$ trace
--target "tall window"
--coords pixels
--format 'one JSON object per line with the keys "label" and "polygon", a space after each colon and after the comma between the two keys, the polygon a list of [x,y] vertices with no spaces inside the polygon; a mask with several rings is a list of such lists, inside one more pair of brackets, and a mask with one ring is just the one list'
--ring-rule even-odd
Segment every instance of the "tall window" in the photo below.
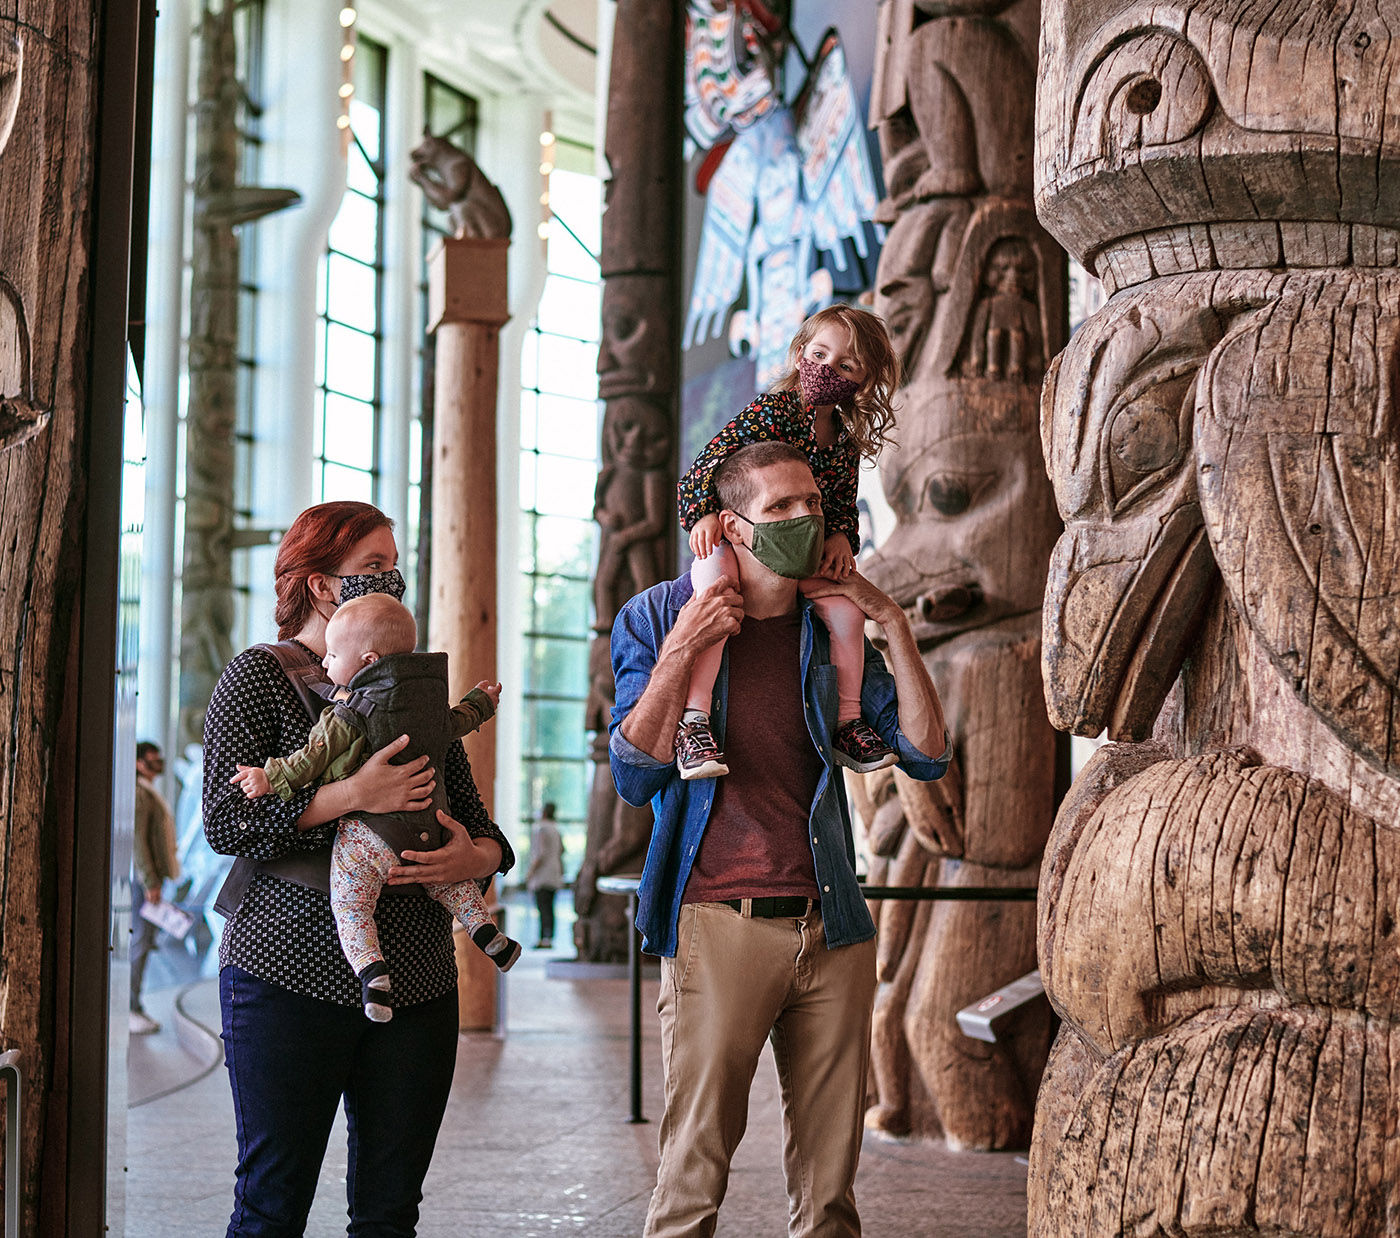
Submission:
{"label": "tall window", "polygon": [[377,449],[381,400],[383,246],[386,163],[384,148],[387,48],[361,36],[355,49],[354,94],[351,101],[346,194],[329,231],[329,246],[318,277],[317,394],[314,407],[315,461],[314,491],[320,500],[345,499],[376,501]]}
{"label": "tall window", "polygon": [[525,628],[521,807],[524,821],[532,820],[544,802],[555,801],[564,832],[575,836],[569,855],[581,856],[591,769],[584,723],[593,612],[590,584],[596,537],[592,513],[598,463],[599,415],[596,372],[601,277],[596,256],[600,242],[601,185],[593,176],[557,170],[550,175],[549,196],[552,215],[546,236],[548,274],[536,318],[523,346],[520,479],[523,613]]}

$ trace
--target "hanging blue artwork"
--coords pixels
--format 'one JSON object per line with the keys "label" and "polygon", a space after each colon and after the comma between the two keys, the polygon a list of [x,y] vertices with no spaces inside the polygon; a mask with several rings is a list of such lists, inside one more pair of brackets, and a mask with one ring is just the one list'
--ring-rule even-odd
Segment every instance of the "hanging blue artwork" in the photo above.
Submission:
{"label": "hanging blue artwork", "polygon": [[[755,359],[757,387],[768,387],[782,375],[788,344],[804,317],[835,299],[833,272],[846,274],[842,284],[864,290],[872,245],[881,235],[871,222],[879,194],[858,102],[838,33],[829,28],[809,64],[800,90],[789,105],[774,84],[779,43],[777,21],[760,6],[733,7],[708,0],[690,5],[687,81],[687,129],[696,147],[710,150],[696,180],[706,202],[683,339],[685,349],[726,334],[731,354]],[[861,273],[851,271],[853,255]]]}

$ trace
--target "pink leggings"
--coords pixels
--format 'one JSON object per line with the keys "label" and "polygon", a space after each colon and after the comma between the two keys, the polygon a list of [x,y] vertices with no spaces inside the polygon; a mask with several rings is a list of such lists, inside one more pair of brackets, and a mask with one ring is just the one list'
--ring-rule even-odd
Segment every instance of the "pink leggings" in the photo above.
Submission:
{"label": "pink leggings", "polygon": [[[331,905],[343,953],[357,975],[370,963],[383,961],[374,914],[389,869],[398,862],[394,850],[365,823],[350,817],[340,820],[332,853],[331,882]],[[468,882],[424,884],[425,893],[450,910],[471,932],[491,921],[483,896],[474,880]]]}
{"label": "pink leggings", "polygon": [[[842,596],[813,599],[813,606],[829,633],[832,662],[836,669],[838,697],[838,722],[844,723],[860,716],[864,663],[864,633],[866,617],[857,604]],[[685,707],[709,713],[725,642],[720,641],[701,654],[694,663]],[[698,596],[724,575],[738,582],[737,561],[728,543],[722,540],[707,558],[694,560],[690,574],[693,590]]]}

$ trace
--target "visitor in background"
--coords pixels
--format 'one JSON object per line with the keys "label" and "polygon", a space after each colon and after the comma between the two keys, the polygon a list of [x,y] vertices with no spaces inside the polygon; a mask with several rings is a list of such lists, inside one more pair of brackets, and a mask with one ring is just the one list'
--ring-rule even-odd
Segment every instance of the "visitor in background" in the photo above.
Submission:
{"label": "visitor in background", "polygon": [[137,1036],[160,1031],[160,1024],[145,1012],[141,998],[146,964],[156,942],[159,927],[139,914],[143,905],[161,903],[163,882],[180,875],[173,815],[169,806],[153,783],[166,768],[162,753],[156,744],[144,740],[136,745],[136,783],[133,844],[133,917],[130,959],[130,998],[129,1031]]}
{"label": "visitor in background", "polygon": [[529,865],[526,876],[526,888],[534,894],[539,915],[540,933],[535,949],[551,948],[555,921],[555,895],[564,882],[563,867],[563,844],[556,822],[556,803],[545,802],[531,832]]}

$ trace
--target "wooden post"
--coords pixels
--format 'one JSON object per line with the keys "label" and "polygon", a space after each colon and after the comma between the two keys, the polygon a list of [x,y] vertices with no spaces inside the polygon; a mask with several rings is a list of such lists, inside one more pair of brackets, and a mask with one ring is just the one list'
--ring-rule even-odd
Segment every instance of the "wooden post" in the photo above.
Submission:
{"label": "wooden post", "polygon": [[624,897],[598,892],[597,878],[639,872],[653,825],[650,807],[630,807],[617,796],[609,769],[607,727],[614,694],[609,648],[612,623],[628,597],[672,575],[676,519],[675,496],[679,354],[683,6],[643,0],[620,0],[615,24],[609,88],[606,153],[611,175],[601,227],[602,317],[598,358],[599,396],[605,403],[601,467],[595,491],[595,518],[600,525],[599,554],[594,583],[595,637],[590,653],[590,690],[584,726],[595,734],[590,752],[596,767],[589,800],[586,849],[575,883],[575,945],[582,962],[624,962],[632,930]]}
{"label": "wooden post", "polygon": [[[880,469],[897,525],[862,570],[904,607],[948,715],[956,759],[946,779],[922,785],[890,772],[866,778],[856,792],[874,852],[874,884],[1034,887],[1053,816],[1056,738],[1043,713],[1039,668],[1040,620],[1046,566],[1060,527],[1040,461],[1039,392],[1046,360],[1065,340],[1065,256],[1034,218],[1030,177],[1039,0],[985,6],[995,14],[926,16],[909,0],[884,0],[870,122],[879,132],[888,193],[876,216],[890,227],[875,279],[875,308],[888,322],[907,377],[899,396],[898,446],[883,455]],[[1034,914],[1029,903],[877,903],[880,987],[873,1020],[870,1127],[897,1136],[943,1137],[955,1148],[1025,1147],[1049,1040],[1048,1010],[1028,1011],[1013,1036],[992,1046],[965,1036],[955,1012],[1035,968]]]}
{"label": "wooden post", "polygon": [[1112,297],[1076,334],[1047,376],[1042,408],[1046,458],[1066,528],[1052,556],[1045,608],[1044,677],[1052,721],[1063,729],[1111,738],[1080,775],[1055,820],[1041,883],[1039,946],[1046,989],[1064,1020],[1040,1095],[1031,1160],[1029,1232],[1037,1238],[1115,1238],[1124,1233],[1372,1237],[1393,1232],[1400,1201],[1396,1132],[1400,1111],[1397,914],[1400,898],[1400,417],[1394,393],[1400,366],[1400,50],[1393,41],[1394,5],[1148,3],[1144,0],[1045,0],[1036,154],[1037,204],[1045,226],[1102,279]]}
{"label": "wooden post", "polygon": [[[478,681],[497,679],[497,442],[496,427],[500,329],[507,320],[507,238],[445,238],[429,256],[429,329],[436,337],[435,416],[433,433],[432,572],[427,647],[449,654],[450,692],[456,701]],[[490,1029],[496,1025],[497,968],[475,948],[458,951],[461,1028]],[[467,739],[475,782],[489,813],[492,806],[495,771],[495,728],[490,724]]]}

